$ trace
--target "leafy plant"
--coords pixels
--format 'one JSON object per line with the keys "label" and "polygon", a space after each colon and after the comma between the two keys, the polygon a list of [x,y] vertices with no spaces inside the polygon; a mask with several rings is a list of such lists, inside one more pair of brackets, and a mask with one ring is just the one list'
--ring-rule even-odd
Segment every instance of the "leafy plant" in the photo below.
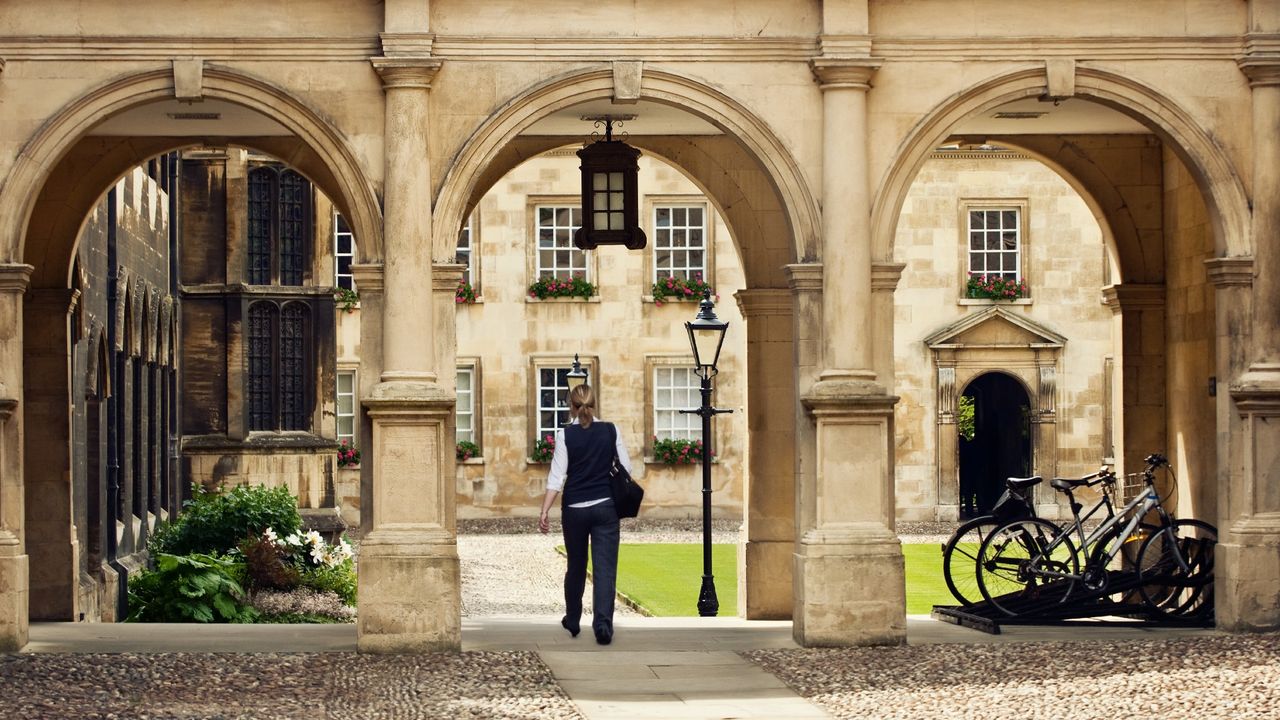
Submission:
{"label": "leafy plant", "polygon": [[311,566],[301,573],[299,580],[299,587],[309,588],[319,593],[332,593],[336,595],[348,606],[355,606],[357,601],[357,577],[353,561],[348,558],[333,566],[327,565]]}
{"label": "leafy plant", "polygon": [[713,287],[703,279],[701,273],[697,273],[691,278],[682,278],[664,277],[653,283],[651,291],[656,306],[660,306],[665,303],[681,301],[698,302],[703,298],[705,291],[710,290],[714,296],[715,292]]}
{"label": "leafy plant", "polygon": [[693,464],[701,462],[703,450],[702,440],[691,440],[670,438],[666,439],[660,439],[655,436],[653,440],[653,454],[656,459],[668,465]]}
{"label": "leafy plant", "polygon": [[961,395],[958,399],[956,414],[956,418],[957,430],[960,437],[967,441],[973,441],[976,431],[974,408],[974,398],[966,395]]}
{"label": "leafy plant", "polygon": [[529,296],[539,299],[544,299],[552,297],[580,297],[584,299],[589,299],[598,293],[595,285],[585,279],[583,273],[575,273],[571,279],[563,280],[552,277],[541,277],[529,286],[528,291]]}
{"label": "leafy plant", "polygon": [[455,304],[474,304],[476,301],[476,292],[470,283],[463,280],[461,280],[455,291]]}
{"label": "leafy plant", "polygon": [[1013,300],[1025,297],[1029,294],[1029,288],[1024,280],[1008,279],[995,275],[978,275],[970,274],[966,286],[966,297],[971,298],[1002,300]]}
{"label": "leafy plant", "polygon": [[210,554],[194,554],[183,556],[161,553],[155,556],[156,568],[129,581],[129,613],[127,622],[226,622],[233,623],[252,622],[258,618],[259,612],[246,604],[246,593],[234,578],[236,562]]}
{"label": "leafy plant", "polygon": [[352,313],[359,303],[359,295],[355,290],[343,287],[336,287],[334,297],[339,308],[345,312]]}
{"label": "leafy plant", "polygon": [[464,440],[456,442],[456,459],[460,461],[469,459],[473,457],[479,457],[481,454],[481,448],[474,442]]}
{"label": "leafy plant", "polygon": [[225,494],[205,491],[197,486],[194,498],[186,503],[183,511],[173,523],[165,526],[150,539],[149,547],[153,554],[191,555],[198,553],[225,554],[238,547],[244,539],[261,535],[270,527],[282,533],[297,533],[302,524],[297,502],[286,487],[238,486]]}
{"label": "leafy plant", "polygon": [[272,541],[269,535],[247,539],[239,547],[245,559],[246,574],[250,588],[254,590],[266,589],[287,591],[299,586],[299,572],[289,561],[289,553]]}
{"label": "leafy plant", "polygon": [[535,439],[533,451],[530,457],[531,461],[541,463],[550,462],[554,454],[555,444],[555,437],[551,434],[547,434],[543,438]]}
{"label": "leafy plant", "polygon": [[338,450],[338,467],[342,468],[359,466],[361,455],[360,450],[353,445],[349,445],[347,440],[343,440]]}

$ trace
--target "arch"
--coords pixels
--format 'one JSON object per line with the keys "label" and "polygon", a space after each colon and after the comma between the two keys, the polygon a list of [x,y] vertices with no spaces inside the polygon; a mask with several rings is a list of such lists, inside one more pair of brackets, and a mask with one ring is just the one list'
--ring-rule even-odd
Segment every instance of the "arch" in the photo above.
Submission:
{"label": "arch", "polygon": [[[972,439],[959,441],[959,482],[960,514],[962,518],[971,518],[990,513],[1003,489],[1003,477],[1029,477],[1035,464],[1034,439],[1029,414],[1034,408],[1034,397],[1022,379],[1013,374],[993,369],[976,374],[966,385],[959,397],[969,397],[972,403],[974,435]],[[1015,425],[1005,413],[1022,412]]]}
{"label": "arch", "polygon": [[[792,154],[766,124],[742,104],[704,82],[667,71],[646,69],[641,79],[640,97],[682,109],[713,123],[736,141],[762,170],[776,192],[791,243],[788,253],[791,262],[812,261],[820,256],[820,215],[818,204]],[[441,185],[436,201],[436,227],[460,229],[479,183],[493,174],[492,165],[513,160],[503,150],[534,122],[561,109],[595,99],[610,98],[615,90],[611,68],[569,72],[536,86],[515,97],[496,111],[472,134],[455,157]],[[438,257],[451,256],[453,235],[437,232],[434,254]]]}
{"label": "arch", "polygon": [[[173,71],[168,68],[123,76],[84,93],[48,120],[23,146],[7,180],[0,187],[0,244],[0,256],[18,261],[32,252],[26,241],[37,199],[69,151],[98,123],[129,108],[173,97]],[[245,73],[216,65],[205,65],[202,90],[206,96],[239,104],[273,119],[285,127],[320,159],[323,172],[330,174],[336,193],[331,194],[361,240],[361,247],[373,257],[382,256],[382,226],[378,199],[360,164],[340,132],[312,108],[279,87]],[[132,147],[120,148],[105,174],[115,177],[134,164],[165,151],[192,144],[172,138],[140,138],[137,145],[147,148],[144,158]],[[261,142],[249,141],[242,144],[263,149],[290,164],[299,148],[292,138],[264,138]],[[40,266],[50,264],[35,262],[37,276],[51,271]],[[46,278],[41,282],[33,281],[32,286],[57,286]]]}
{"label": "arch", "polygon": [[[1127,114],[1149,127],[1179,156],[1195,178],[1208,207],[1218,256],[1250,256],[1249,207],[1246,192],[1228,157],[1208,133],[1193,120],[1191,115],[1166,95],[1135,80],[1099,68],[1076,67],[1076,95]],[[1047,90],[1044,66],[1034,65],[993,77],[955,94],[922,118],[903,140],[877,188],[872,214],[872,241],[877,258],[892,258],[894,233],[910,185],[930,153],[961,120],[1018,99],[1042,96]]]}

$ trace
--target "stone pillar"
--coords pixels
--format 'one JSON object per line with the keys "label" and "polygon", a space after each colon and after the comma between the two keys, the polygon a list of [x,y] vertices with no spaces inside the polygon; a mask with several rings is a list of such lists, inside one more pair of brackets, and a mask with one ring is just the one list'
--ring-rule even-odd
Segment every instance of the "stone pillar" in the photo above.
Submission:
{"label": "stone pillar", "polygon": [[[360,317],[360,362],[357,372],[357,391],[362,401],[368,398],[374,388],[378,385],[382,370],[381,361],[382,313],[384,288],[383,283],[383,266],[379,264],[359,263],[351,266],[354,285],[359,295]],[[371,440],[373,436],[372,421],[367,413],[361,412],[357,419],[357,443],[365,448],[365,459],[360,466],[360,480],[359,509],[372,507],[372,469],[374,464],[369,454],[372,450]],[[360,519],[362,533],[367,534],[372,530],[370,513],[361,512]]]}
{"label": "stone pillar", "polygon": [[796,407],[793,338],[793,301],[788,289],[745,289],[734,294],[747,327],[748,411],[748,465],[744,488],[745,542],[739,546],[738,614],[748,619],[789,619],[792,615],[792,569],[795,546],[795,416],[780,409]]}
{"label": "stone pillar", "polygon": [[369,481],[368,532],[362,544],[359,587],[358,648],[367,652],[423,652],[461,649],[460,567],[457,555],[452,426],[455,401],[453,393],[438,383],[437,336],[450,337],[439,325],[453,320],[451,314],[436,312],[432,262],[430,161],[428,149],[429,87],[442,62],[428,57],[372,58],[386,92],[384,239],[380,382],[362,398],[371,426]]}
{"label": "stone pillar", "polygon": [[23,356],[22,347],[22,296],[28,285],[33,267],[21,264],[0,264],[0,651],[18,651],[28,643],[29,615],[29,563],[24,544],[24,490],[21,417],[16,411],[21,401]]}
{"label": "stone pillar", "polygon": [[[1164,453],[1167,448],[1166,403],[1165,285],[1125,283],[1104,288],[1103,299],[1115,316],[1113,336],[1119,338],[1120,370],[1118,380],[1122,411],[1117,443],[1118,472],[1127,473],[1138,472],[1145,466],[1144,458],[1154,452]],[[1038,473],[1051,474],[1051,468],[1042,465]]]}
{"label": "stone pillar", "polygon": [[824,92],[822,360],[820,378],[801,398],[816,421],[816,459],[811,490],[802,490],[801,535],[796,555],[795,640],[805,645],[902,644],[906,638],[904,558],[894,530],[895,500],[893,408],[897,398],[887,394],[876,375],[871,249],[869,226],[870,195],[866,142],[866,93],[878,61],[867,59],[818,58],[811,64]]}
{"label": "stone pillar", "polygon": [[[796,452],[794,460],[795,490],[795,519],[794,542],[799,542],[802,528],[812,527],[816,521],[813,514],[817,502],[810,497],[816,491],[817,437],[815,424],[800,401],[817,382],[821,371],[822,328],[822,265],[815,263],[786,265],[792,295],[796,394],[794,406]],[[799,592],[799,586],[793,581],[793,595]]]}
{"label": "stone pillar", "polygon": [[78,542],[74,524],[71,482],[70,354],[67,331],[69,316],[79,298],[76,289],[30,289],[23,302],[23,393],[24,455],[41,461],[24,465],[24,494],[31,500],[25,504],[24,542],[31,560],[30,597],[32,619],[74,621],[77,610]]}

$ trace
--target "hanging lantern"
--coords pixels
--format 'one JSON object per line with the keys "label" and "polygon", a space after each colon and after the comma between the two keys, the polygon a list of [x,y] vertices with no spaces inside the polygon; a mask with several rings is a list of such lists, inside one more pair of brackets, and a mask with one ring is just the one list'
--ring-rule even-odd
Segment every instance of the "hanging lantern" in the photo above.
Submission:
{"label": "hanging lantern", "polygon": [[612,136],[612,119],[605,116],[606,133],[604,139],[587,146],[577,152],[581,160],[582,192],[581,198],[583,223],[574,236],[574,246],[584,250],[593,249],[601,245],[620,244],[632,250],[643,249],[646,245],[646,237],[639,225],[638,194],[638,166],[639,150]]}

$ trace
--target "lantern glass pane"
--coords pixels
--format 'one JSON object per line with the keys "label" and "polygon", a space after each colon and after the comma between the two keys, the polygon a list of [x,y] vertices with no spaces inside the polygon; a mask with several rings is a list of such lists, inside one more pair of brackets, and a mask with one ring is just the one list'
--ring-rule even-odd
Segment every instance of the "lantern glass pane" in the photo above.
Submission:
{"label": "lantern glass pane", "polygon": [[607,209],[608,205],[608,193],[604,192],[596,192],[592,194],[594,209]]}
{"label": "lantern glass pane", "polygon": [[593,173],[591,177],[592,181],[592,189],[597,191],[606,190],[607,188],[608,177],[606,175],[598,173]]}
{"label": "lantern glass pane", "polygon": [[621,230],[625,229],[625,225],[624,216],[620,213],[615,212],[610,214],[609,219],[609,230]]}
{"label": "lantern glass pane", "polygon": [[609,222],[608,217],[608,213],[603,211],[593,213],[594,218],[593,223],[593,229],[598,230],[604,230],[608,229]]}
{"label": "lantern glass pane", "polygon": [[624,173],[620,172],[611,172],[608,177],[609,179],[609,190],[621,191],[623,189]]}
{"label": "lantern glass pane", "polygon": [[609,200],[609,209],[615,211],[620,211],[624,209],[624,194],[619,192],[610,193]]}

